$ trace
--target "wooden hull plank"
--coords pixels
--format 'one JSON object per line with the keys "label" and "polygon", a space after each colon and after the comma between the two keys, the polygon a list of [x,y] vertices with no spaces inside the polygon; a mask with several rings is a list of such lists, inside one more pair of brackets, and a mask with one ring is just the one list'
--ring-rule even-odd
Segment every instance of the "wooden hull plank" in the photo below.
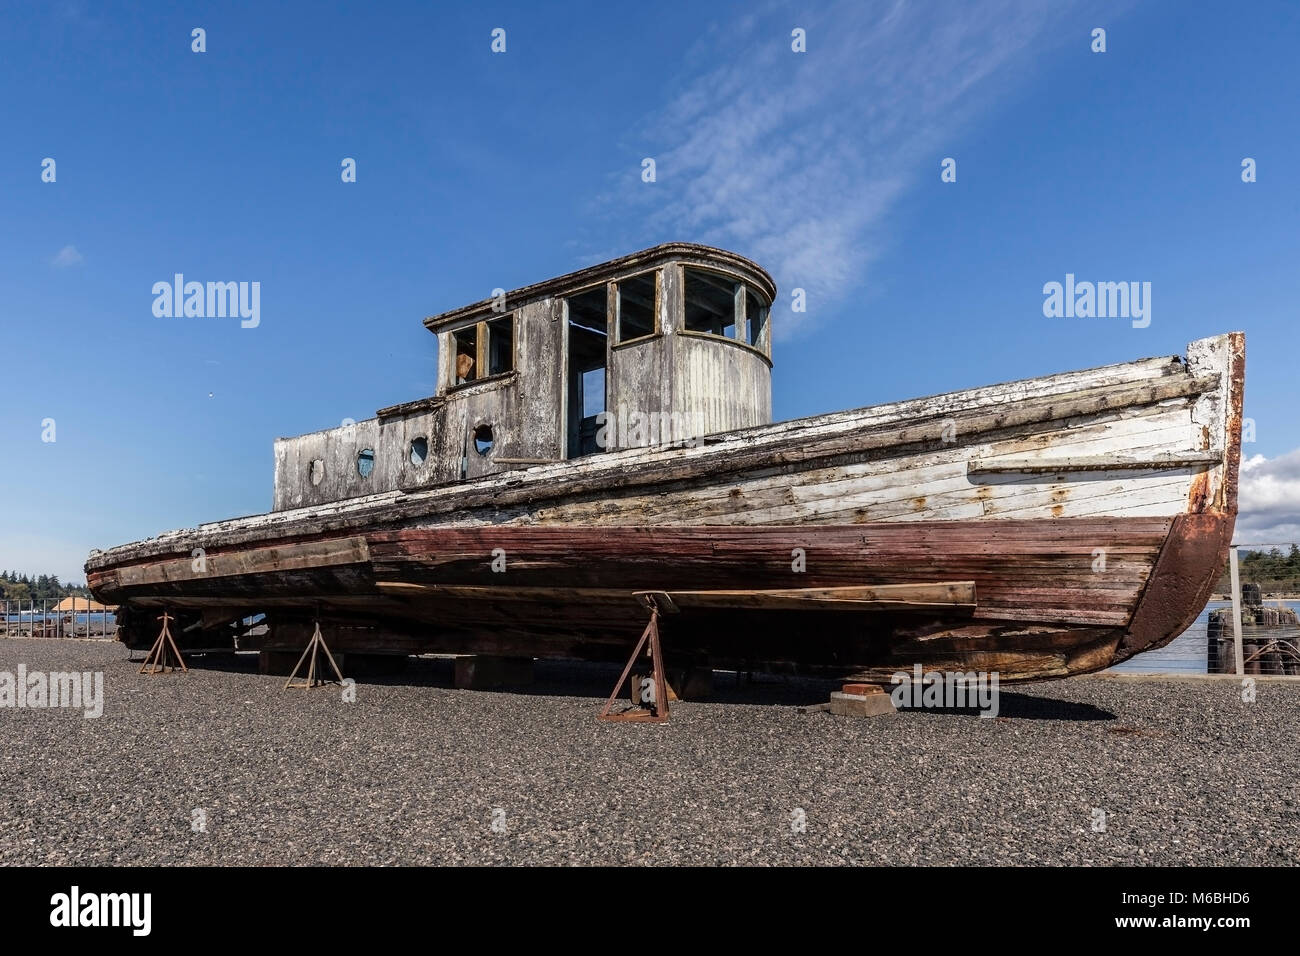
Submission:
{"label": "wooden hull plank", "polygon": [[1235,517],[1244,367],[1244,341],[1237,333],[1189,345],[1188,360],[1152,360],[709,436],[696,447],[632,449],[425,488],[222,522],[91,555],[87,581],[100,601],[122,605],[125,641],[144,642],[155,607],[176,608],[183,641],[230,637],[243,617],[265,612],[268,626],[243,638],[266,647],[300,648],[318,613],[332,648],[397,653],[437,651],[620,660],[646,621],[634,591],[664,592],[682,610],[663,625],[665,652],[739,665],[791,666],[865,675],[912,666],[997,670],[1004,680],[1026,680],[1092,671],[1172,639],[1199,611],[1222,565]]}

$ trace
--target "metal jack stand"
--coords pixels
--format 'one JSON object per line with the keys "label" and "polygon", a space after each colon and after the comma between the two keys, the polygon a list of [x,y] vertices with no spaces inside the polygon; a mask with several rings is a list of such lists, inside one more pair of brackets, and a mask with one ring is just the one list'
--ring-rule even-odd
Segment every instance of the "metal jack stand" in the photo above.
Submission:
{"label": "metal jack stand", "polygon": [[[165,611],[158,619],[163,622],[159,635],[144,661],[139,673],[153,675],[173,671],[178,668],[184,673],[189,673],[169,629],[169,622],[175,620]],[[174,657],[175,663],[170,663]]]}
{"label": "metal jack stand", "polygon": [[[666,682],[658,623],[661,610],[666,613],[675,613],[678,609],[666,593],[659,592],[636,592],[636,598],[650,610],[651,617],[607,702],[598,716],[598,720],[657,723],[667,721],[669,717],[669,702],[672,693]],[[641,698],[649,707],[633,706],[618,713],[610,713],[614,702],[647,643],[647,653],[651,663],[651,679],[653,683],[653,697],[647,700],[643,693]],[[637,697],[636,688],[633,688],[633,700]]]}
{"label": "metal jack stand", "polygon": [[[343,684],[344,678],[324,640],[317,619],[315,623],[314,632],[306,648],[285,684],[283,689],[311,689],[332,682],[327,679],[317,675],[317,656],[318,650],[323,652],[336,676],[338,684]],[[307,674],[304,680],[294,683],[299,671],[310,653],[310,661]],[[321,673],[325,671],[322,666]]]}

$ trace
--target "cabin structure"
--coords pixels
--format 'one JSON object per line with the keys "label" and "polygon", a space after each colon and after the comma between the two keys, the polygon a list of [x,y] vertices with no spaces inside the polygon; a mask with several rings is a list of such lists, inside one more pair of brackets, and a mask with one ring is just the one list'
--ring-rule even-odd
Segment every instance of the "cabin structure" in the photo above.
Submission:
{"label": "cabin structure", "polygon": [[275,442],[274,512],[396,491],[413,491],[623,448],[670,443],[689,444],[701,436],[771,423],[771,305],[777,292],[772,278],[753,262],[730,252],[696,244],[668,243],[425,319],[424,326],[437,337],[438,377],[434,395],[379,410],[374,418]]}

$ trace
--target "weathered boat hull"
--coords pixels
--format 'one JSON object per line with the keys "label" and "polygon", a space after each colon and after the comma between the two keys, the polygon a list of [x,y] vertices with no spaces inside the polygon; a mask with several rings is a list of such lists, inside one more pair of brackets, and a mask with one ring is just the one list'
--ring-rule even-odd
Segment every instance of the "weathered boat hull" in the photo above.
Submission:
{"label": "weathered boat hull", "polygon": [[1173,639],[1201,610],[1225,560],[1235,516],[1245,342],[1235,334],[1193,344],[1187,361],[1153,360],[710,437],[698,448],[630,450],[423,491],[215,524],[92,555],[86,571],[96,599],[123,605],[123,639],[134,648],[151,644],[158,607],[179,616],[182,647],[233,641],[238,618],[266,613],[269,631],[241,638],[241,646],[300,650],[319,618],[334,649],[372,653],[462,652],[601,660],[622,660],[647,619],[635,592],[663,592],[683,607],[662,621],[665,653],[725,666],[788,666],[879,679],[918,663],[933,669],[997,671],[1003,681],[1059,677],[1096,670]]}
{"label": "weathered boat hull", "polygon": [[[880,676],[919,662],[928,667],[998,671],[1007,679],[1065,676],[1103,667],[1161,642],[1186,627],[1188,608],[1200,610],[1219,571],[1233,521],[1220,515],[1176,518],[1081,518],[1051,524],[1021,520],[811,528],[734,528],[494,529],[401,530],[299,544],[302,553],[331,554],[344,562],[237,575],[142,582],[139,577],[97,586],[127,595],[133,609],[168,606],[174,613],[264,610],[279,625],[274,636],[245,646],[300,648],[318,604],[330,620],[333,646],[342,651],[463,652],[606,660],[619,659],[645,622],[645,612],[631,592],[786,591],[853,586],[918,584],[957,579],[974,583],[976,607],[776,610],[761,606],[687,610],[664,621],[666,650],[706,658],[719,666],[777,664]],[[153,639],[147,626],[132,633],[137,647]],[[237,554],[245,560],[274,561],[249,548]],[[491,570],[493,551],[504,553],[504,571]],[[1109,555],[1105,571],[1095,570],[1098,548]],[[796,571],[798,551],[805,555],[805,571]]]}

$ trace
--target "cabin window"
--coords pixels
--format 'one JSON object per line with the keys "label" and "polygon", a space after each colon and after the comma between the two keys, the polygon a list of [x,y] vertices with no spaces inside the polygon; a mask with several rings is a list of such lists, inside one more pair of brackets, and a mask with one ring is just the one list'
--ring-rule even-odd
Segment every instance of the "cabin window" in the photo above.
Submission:
{"label": "cabin window", "polygon": [[514,323],[513,314],[486,322],[488,348],[488,374],[493,376],[514,371]]}
{"label": "cabin window", "polygon": [[759,350],[767,351],[768,345],[767,339],[769,314],[770,308],[766,299],[754,289],[746,286],[745,291],[745,312],[748,343]]}
{"label": "cabin window", "polygon": [[422,437],[413,438],[410,444],[410,460],[413,465],[420,465],[427,459],[428,451],[428,443],[426,438]]}
{"label": "cabin window", "polygon": [[734,339],[738,337],[737,317],[741,307],[739,303],[743,294],[743,285],[725,276],[699,269],[685,268],[683,272],[684,282],[684,328],[689,331],[721,336]]}
{"label": "cabin window", "polygon": [[566,393],[567,423],[567,457],[572,458],[598,451],[597,436],[599,429],[596,418],[605,408],[605,382],[608,330],[608,297],[605,285],[567,298],[567,370]]}
{"label": "cabin window", "polygon": [[361,477],[366,478],[372,473],[374,465],[374,453],[373,449],[365,448],[358,453],[357,460],[357,471]]}
{"label": "cabin window", "polygon": [[455,384],[463,384],[478,379],[478,325],[473,325],[454,331],[452,334],[455,345],[455,362],[453,372]]}
{"label": "cabin window", "polygon": [[657,298],[657,272],[652,272],[622,280],[616,284],[618,342],[623,342],[654,334],[656,330]]}
{"label": "cabin window", "polygon": [[608,326],[607,315],[608,298],[605,287],[596,288],[570,297],[566,300],[569,322],[575,325],[602,336],[606,335]]}
{"label": "cabin window", "polygon": [[319,486],[323,480],[324,474],[324,463],[322,459],[316,459],[311,461],[309,468],[309,480],[312,486]]}
{"label": "cabin window", "polygon": [[492,426],[485,424],[476,427],[473,434],[475,449],[480,456],[485,456],[489,454],[493,447],[494,443],[494,436]]}
{"label": "cabin window", "polygon": [[461,385],[512,372],[515,368],[514,347],[514,313],[495,319],[481,321],[473,325],[451,332],[455,348],[455,359],[452,385]]}

